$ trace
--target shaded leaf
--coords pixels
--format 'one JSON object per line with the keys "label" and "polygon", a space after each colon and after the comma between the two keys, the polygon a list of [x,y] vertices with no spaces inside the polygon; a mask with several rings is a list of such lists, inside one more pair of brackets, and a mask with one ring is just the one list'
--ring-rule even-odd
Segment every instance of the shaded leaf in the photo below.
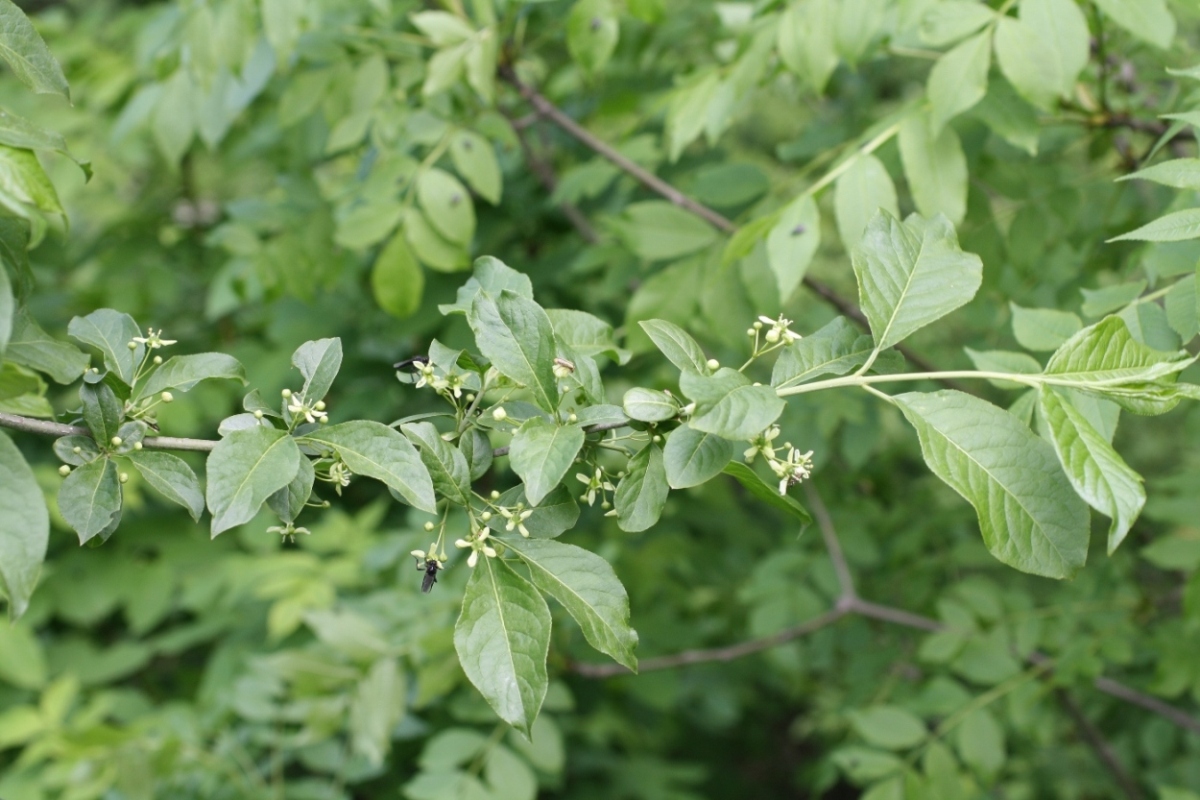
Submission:
{"label": "shaded leaf", "polygon": [[286,432],[262,426],[229,432],[208,456],[206,467],[208,483],[206,496],[208,508],[212,514],[211,531],[212,537],[251,520],[270,496],[289,484],[297,473],[300,453],[296,443]]}
{"label": "shaded leaf", "polygon": [[577,425],[557,425],[540,417],[535,417],[524,422],[513,437],[510,447],[509,456],[512,468],[525,484],[525,493],[531,505],[537,506],[544,497],[560,484],[571,468],[584,442],[585,436],[582,428]]}
{"label": "shaded leaf", "polygon": [[119,518],[122,502],[121,492],[117,468],[109,458],[100,458],[73,470],[63,481],[58,494],[58,506],[63,517],[77,533],[81,544],[106,531],[115,518]]}
{"label": "shaded leaf", "polygon": [[713,376],[706,376],[687,371],[681,373],[680,386],[685,395],[695,401],[696,405],[689,424],[696,431],[712,433],[731,440],[747,440],[762,432],[778,418],[786,404],[770,386],[754,385],[741,372],[728,368],[721,368]]}
{"label": "shaded leaf", "polygon": [[615,493],[614,502],[618,517],[618,526],[626,532],[636,532],[648,529],[657,522],[665,505],[669,491],[661,448],[651,442],[629,460],[625,475],[619,482]]}
{"label": "shaded leaf", "polygon": [[397,492],[414,507],[430,513],[436,513],[436,498],[430,474],[413,445],[400,433],[382,423],[360,420],[320,428],[305,435],[303,440],[336,452],[352,472],[379,480]]}
{"label": "shaded leaf", "polygon": [[132,450],[126,455],[147,483],[169,500],[187,509],[193,520],[198,521],[205,508],[205,501],[198,479],[187,463],[178,457],[166,452],[143,450]]}
{"label": "shaded leaf", "polygon": [[668,485],[675,490],[702,484],[719,474],[734,456],[736,448],[735,443],[711,433],[697,431],[689,425],[683,425],[670,433],[662,452]]}
{"label": "shaded leaf", "polygon": [[4,487],[0,494],[0,586],[8,600],[10,617],[14,619],[24,614],[37,581],[47,549],[49,533],[49,517],[44,497],[31,470],[20,452],[5,433],[0,432],[0,486]]}

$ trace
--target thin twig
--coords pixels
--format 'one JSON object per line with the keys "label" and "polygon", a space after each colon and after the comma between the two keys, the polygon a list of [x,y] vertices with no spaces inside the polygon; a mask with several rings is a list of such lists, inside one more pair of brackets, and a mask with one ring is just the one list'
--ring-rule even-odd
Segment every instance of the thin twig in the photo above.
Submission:
{"label": "thin twig", "polygon": [[[79,435],[92,438],[91,432],[86,428],[34,419],[0,411],[0,426],[16,430],[47,436],[60,437],[72,435]],[[142,440],[143,447],[151,449],[180,450],[206,452],[213,450],[217,441],[161,436],[148,436]]]}
{"label": "thin twig", "polygon": [[[529,144],[526,132],[527,126],[517,126],[517,120],[510,117],[510,122],[513,126],[527,164],[547,193],[552,195],[557,187],[558,180],[552,166],[545,160],[536,155]],[[557,206],[574,227],[584,241],[593,245],[601,240],[599,234],[576,205],[568,201],[564,201]]]}
{"label": "thin twig", "polygon": [[853,579],[829,512],[812,482],[805,482],[803,487],[822,535],[829,556],[833,564],[840,590],[837,604],[839,608],[847,608],[853,605],[858,599]]}
{"label": "thin twig", "polygon": [[1072,720],[1084,739],[1100,761],[1112,776],[1114,780],[1130,800],[1143,800],[1143,795],[1138,785],[1124,768],[1116,754],[1100,732],[1091,722],[1068,692],[1064,689],[1058,688],[1055,693],[1060,704]]}
{"label": "thin twig", "polygon": [[[502,65],[498,68],[500,77],[514,87],[539,115],[547,118],[585,146],[604,158],[666,200],[704,220],[722,232],[731,235],[737,232],[738,226],[720,213],[700,203],[636,163],[590,132],[535,89],[521,81],[510,66]],[[865,329],[870,329],[867,318],[854,302],[843,297],[828,285],[806,274],[802,283],[830,305]],[[900,344],[895,347],[914,365],[925,371],[937,371],[930,362],[914,352],[906,345]],[[949,386],[966,392],[960,385],[952,381],[942,381]]]}

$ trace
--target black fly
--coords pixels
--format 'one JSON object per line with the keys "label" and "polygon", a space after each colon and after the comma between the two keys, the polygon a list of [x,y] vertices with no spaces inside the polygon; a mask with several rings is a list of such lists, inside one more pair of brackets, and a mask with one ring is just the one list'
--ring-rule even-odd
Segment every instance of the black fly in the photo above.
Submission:
{"label": "black fly", "polygon": [[422,591],[426,593],[430,592],[437,580],[437,573],[442,567],[439,561],[431,558],[428,558],[423,563],[418,559],[417,566],[417,570],[424,570],[424,577],[422,583]]}

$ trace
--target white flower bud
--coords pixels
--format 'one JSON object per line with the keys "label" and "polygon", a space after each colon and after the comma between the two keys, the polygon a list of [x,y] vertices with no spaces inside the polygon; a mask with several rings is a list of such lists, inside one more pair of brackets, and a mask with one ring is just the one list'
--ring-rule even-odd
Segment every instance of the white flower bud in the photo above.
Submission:
{"label": "white flower bud", "polygon": [[706,366],[711,370],[717,370],[720,366],[719,362],[715,359],[707,359]]}
{"label": "white flower bud", "polygon": [[131,341],[127,343],[128,349],[132,350],[136,350],[138,346],[138,342]]}
{"label": "white flower bud", "polygon": [[488,511],[481,512],[480,518],[484,523],[488,522],[492,518],[492,514]]}
{"label": "white flower bud", "polygon": [[507,417],[507,413],[501,405],[492,410],[492,416],[495,421],[504,421]]}
{"label": "white flower bud", "polygon": [[123,472],[119,474],[119,483],[123,484],[127,483],[129,479],[129,474]]}
{"label": "white flower bud", "polygon": [[264,416],[264,412],[261,410],[257,410],[253,412],[256,419],[261,420]]}
{"label": "white flower bud", "polygon": [[764,335],[766,340],[771,343],[775,343],[779,341],[780,337],[780,333],[777,328],[773,328]]}
{"label": "white flower bud", "polygon": [[153,364],[157,365],[161,365],[163,362],[163,358],[160,356],[155,356],[152,361],[153,361]]}
{"label": "white flower bud", "polygon": [[163,391],[161,395],[162,402],[167,403],[173,402],[174,398],[172,393],[168,391]]}
{"label": "white flower bud", "polygon": [[324,401],[318,401],[314,406],[315,410],[319,411],[323,411],[326,409],[326,405]]}
{"label": "white flower bud", "polygon": [[286,399],[291,397],[292,393],[290,389],[285,388],[281,392],[281,396]]}
{"label": "white flower bud", "polygon": [[114,447],[118,447],[123,444],[123,439],[118,436],[114,436],[109,440]]}
{"label": "white flower bud", "polygon": [[425,531],[431,531],[435,528],[435,524],[431,521],[426,521],[423,526]]}
{"label": "white flower bud", "polygon": [[63,464],[65,465],[60,466],[58,470],[59,474],[64,477],[68,476],[71,472],[70,466]]}
{"label": "white flower bud", "polygon": [[76,446],[72,448],[72,452],[76,454],[80,454],[82,452],[82,448],[80,446]]}
{"label": "white flower bud", "polygon": [[576,423],[578,420],[578,416],[574,413],[570,413],[567,420],[571,423]]}
{"label": "white flower bud", "polygon": [[134,443],[133,448],[135,451],[139,451],[143,449],[143,443],[140,441]]}
{"label": "white flower bud", "polygon": [[498,490],[492,490],[490,493],[490,499],[495,500],[500,498],[501,494]]}

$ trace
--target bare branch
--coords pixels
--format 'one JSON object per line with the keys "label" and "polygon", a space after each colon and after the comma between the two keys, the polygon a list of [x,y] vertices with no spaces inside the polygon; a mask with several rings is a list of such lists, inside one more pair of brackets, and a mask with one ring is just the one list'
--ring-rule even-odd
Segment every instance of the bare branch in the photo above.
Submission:
{"label": "bare branch", "polygon": [[[92,438],[92,434],[87,428],[51,422],[0,412],[0,426],[12,429],[46,436],[61,437],[71,435],[79,435]],[[156,436],[150,435],[142,440],[143,446],[149,449],[179,450],[205,452],[213,450],[218,442],[209,440]]]}
{"label": "bare branch", "polygon": [[803,484],[803,487],[822,535],[824,543],[834,567],[840,589],[837,607],[847,609],[852,608],[858,599],[852,576],[830,515],[814,484],[810,481]]}
{"label": "bare branch", "polygon": [[1100,732],[1087,718],[1080,707],[1065,689],[1059,688],[1054,691],[1060,704],[1075,724],[1081,735],[1103,765],[1109,772],[1116,783],[1130,800],[1143,800],[1143,795],[1138,785],[1124,768],[1116,754]]}

